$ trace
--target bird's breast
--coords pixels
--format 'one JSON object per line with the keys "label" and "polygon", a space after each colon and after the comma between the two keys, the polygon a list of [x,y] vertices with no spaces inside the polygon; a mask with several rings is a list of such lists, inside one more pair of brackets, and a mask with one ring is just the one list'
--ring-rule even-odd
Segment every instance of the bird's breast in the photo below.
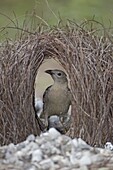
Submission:
{"label": "bird's breast", "polygon": [[49,115],[59,115],[67,113],[70,105],[70,102],[69,93],[67,89],[57,88],[51,88],[48,94],[48,104],[47,109],[49,113]]}

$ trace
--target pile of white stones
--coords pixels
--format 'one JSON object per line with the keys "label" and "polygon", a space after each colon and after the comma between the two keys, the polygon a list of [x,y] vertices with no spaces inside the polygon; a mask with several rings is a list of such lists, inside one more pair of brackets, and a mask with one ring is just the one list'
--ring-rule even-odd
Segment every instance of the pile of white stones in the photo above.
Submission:
{"label": "pile of white stones", "polygon": [[61,134],[53,128],[51,128],[48,132],[44,133],[39,136],[35,137],[34,135],[30,135],[26,140],[19,144],[15,145],[12,143],[6,146],[4,146],[0,147],[0,170],[8,169],[13,170],[90,170],[113,170],[113,153],[112,148],[109,148],[109,143],[106,144],[106,148],[98,148],[89,146],[89,145],[80,138],[71,139],[70,137]]}

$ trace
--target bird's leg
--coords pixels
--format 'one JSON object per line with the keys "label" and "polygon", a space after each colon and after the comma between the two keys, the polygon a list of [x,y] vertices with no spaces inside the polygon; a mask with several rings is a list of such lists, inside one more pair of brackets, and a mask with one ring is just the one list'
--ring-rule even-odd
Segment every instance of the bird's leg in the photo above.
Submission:
{"label": "bird's leg", "polygon": [[60,120],[62,123],[66,122],[69,116],[68,114],[62,114],[64,115],[60,115]]}
{"label": "bird's leg", "polygon": [[70,127],[71,123],[71,116],[70,116],[67,114],[60,116],[60,120],[65,130],[68,131]]}
{"label": "bird's leg", "polygon": [[59,116],[55,115],[51,115],[53,116],[48,117],[48,129],[52,128],[52,127],[58,130],[61,134],[65,134],[66,132],[66,131],[63,125],[60,120]]}

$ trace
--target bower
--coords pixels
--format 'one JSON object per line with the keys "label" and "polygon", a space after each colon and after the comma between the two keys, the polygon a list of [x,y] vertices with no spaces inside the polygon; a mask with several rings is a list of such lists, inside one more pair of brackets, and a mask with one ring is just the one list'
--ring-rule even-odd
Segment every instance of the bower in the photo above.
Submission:
{"label": "bower", "polygon": [[66,71],[69,77],[70,81],[71,90],[73,98],[72,105],[72,124],[68,135],[72,137],[80,137],[92,145],[101,145],[108,140],[113,141],[113,77],[113,45],[110,39],[106,36],[96,36],[94,33],[95,31],[91,29],[87,30],[83,27],[73,23],[71,23],[61,28],[56,27],[51,30],[31,34],[29,33],[22,37],[17,41],[7,41],[1,45],[0,54],[0,144],[2,145],[7,144],[12,142],[17,143],[23,141],[28,135],[32,133],[36,135],[40,134],[40,131],[37,120],[35,119],[34,106],[34,96],[35,91],[34,87],[36,76],[41,65],[45,59],[51,58],[59,61],[59,62]]}

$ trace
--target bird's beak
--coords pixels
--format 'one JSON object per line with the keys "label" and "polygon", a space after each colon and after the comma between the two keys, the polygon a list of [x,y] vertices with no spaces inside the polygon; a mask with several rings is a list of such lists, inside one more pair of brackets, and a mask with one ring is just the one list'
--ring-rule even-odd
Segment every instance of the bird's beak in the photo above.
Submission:
{"label": "bird's beak", "polygon": [[53,73],[53,71],[51,70],[46,70],[45,73],[52,75]]}

